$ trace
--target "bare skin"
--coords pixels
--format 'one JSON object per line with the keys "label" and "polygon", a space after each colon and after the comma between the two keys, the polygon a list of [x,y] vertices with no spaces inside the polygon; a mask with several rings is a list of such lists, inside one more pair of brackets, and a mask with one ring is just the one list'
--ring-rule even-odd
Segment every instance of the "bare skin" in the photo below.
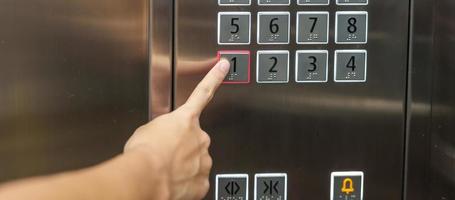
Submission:
{"label": "bare skin", "polygon": [[202,199],[206,194],[209,188],[209,182],[208,178],[212,165],[212,159],[209,153],[210,139],[209,135],[201,129],[199,121],[200,114],[211,100],[229,70],[229,62],[223,60],[217,63],[196,88],[186,103],[172,113],[166,114],[139,128],[136,131],[126,144],[124,149],[124,153],[100,165],[78,171],[17,181],[0,186],[0,200],[86,200],[193,200]]}

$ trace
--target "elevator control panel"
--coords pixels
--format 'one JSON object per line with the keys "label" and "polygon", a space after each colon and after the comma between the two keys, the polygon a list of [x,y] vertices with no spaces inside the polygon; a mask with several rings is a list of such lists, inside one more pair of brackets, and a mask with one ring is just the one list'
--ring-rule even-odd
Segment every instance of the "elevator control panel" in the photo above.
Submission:
{"label": "elevator control panel", "polygon": [[[218,0],[219,9],[218,16],[217,32],[218,44],[218,57],[228,59],[231,64],[231,70],[224,83],[229,84],[246,84],[253,80],[258,84],[272,84],[277,83],[284,84],[292,82],[304,84],[309,83],[359,83],[367,82],[367,66],[368,60],[366,46],[368,42],[368,12],[361,9],[368,5],[368,0],[309,0]],[[329,6],[332,2],[337,7],[336,11],[329,12]],[[290,6],[303,8],[298,11],[290,11]],[[256,3],[258,9],[248,9]],[[288,79],[290,74],[294,76],[293,80]],[[255,47],[253,52],[251,46]],[[256,70],[254,74],[250,72]],[[257,77],[249,77],[253,75]]]}

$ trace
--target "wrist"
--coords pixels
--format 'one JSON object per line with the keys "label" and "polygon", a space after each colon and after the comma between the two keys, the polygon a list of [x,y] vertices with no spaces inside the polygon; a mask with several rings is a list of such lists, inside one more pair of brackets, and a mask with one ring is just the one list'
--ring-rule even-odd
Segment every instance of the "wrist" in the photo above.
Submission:
{"label": "wrist", "polygon": [[132,151],[128,152],[123,155],[124,158],[128,160],[125,162],[130,164],[129,165],[132,180],[134,186],[133,190],[140,194],[140,199],[147,199],[166,200],[170,199],[170,181],[169,175],[168,168],[159,157],[152,155],[145,149],[138,148]]}

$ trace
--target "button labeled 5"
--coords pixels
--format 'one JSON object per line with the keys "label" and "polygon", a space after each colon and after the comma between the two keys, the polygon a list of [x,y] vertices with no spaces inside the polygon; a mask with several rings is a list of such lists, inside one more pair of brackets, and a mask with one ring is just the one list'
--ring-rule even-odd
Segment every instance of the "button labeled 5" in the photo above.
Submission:
{"label": "button labeled 5", "polygon": [[297,12],[297,44],[327,44],[329,36],[328,32],[329,32],[329,12]]}
{"label": "button labeled 5", "polygon": [[219,51],[218,54],[218,59],[224,58],[230,62],[230,70],[223,83],[228,84],[246,84],[250,82],[250,51],[241,51],[243,50],[235,51],[230,50],[228,51]]}
{"label": "button labeled 5", "polygon": [[258,12],[257,44],[289,44],[290,30],[289,32],[290,26],[290,12]]}
{"label": "button labeled 5", "polygon": [[218,4],[221,6],[238,6],[247,5],[251,5],[251,0],[218,0]]}
{"label": "button labeled 5", "polygon": [[335,78],[335,82],[366,82],[367,76],[367,50],[336,50],[335,53],[335,70],[334,74]]}
{"label": "button labeled 5", "polygon": [[260,83],[289,83],[289,51],[280,50],[270,51],[257,51],[257,82]]}
{"label": "button labeled 5", "polygon": [[328,82],[328,50],[299,50],[296,54],[296,82],[301,83],[307,83]]}
{"label": "button labeled 5", "polygon": [[218,44],[223,45],[246,45],[250,44],[251,36],[251,14],[248,12],[219,12],[218,15]]}

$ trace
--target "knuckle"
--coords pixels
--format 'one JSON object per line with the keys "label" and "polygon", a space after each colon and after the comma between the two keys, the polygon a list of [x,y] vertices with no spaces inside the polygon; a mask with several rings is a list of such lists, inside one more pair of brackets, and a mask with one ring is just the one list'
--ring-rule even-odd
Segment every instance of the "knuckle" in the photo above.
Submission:
{"label": "knuckle", "polygon": [[211,143],[211,139],[209,135],[209,134],[204,131],[202,131],[201,142],[203,145],[209,147]]}
{"label": "knuckle", "polygon": [[209,86],[206,84],[201,84],[199,89],[200,89],[199,91],[200,95],[204,97],[204,98],[211,99],[213,98],[213,89]]}

